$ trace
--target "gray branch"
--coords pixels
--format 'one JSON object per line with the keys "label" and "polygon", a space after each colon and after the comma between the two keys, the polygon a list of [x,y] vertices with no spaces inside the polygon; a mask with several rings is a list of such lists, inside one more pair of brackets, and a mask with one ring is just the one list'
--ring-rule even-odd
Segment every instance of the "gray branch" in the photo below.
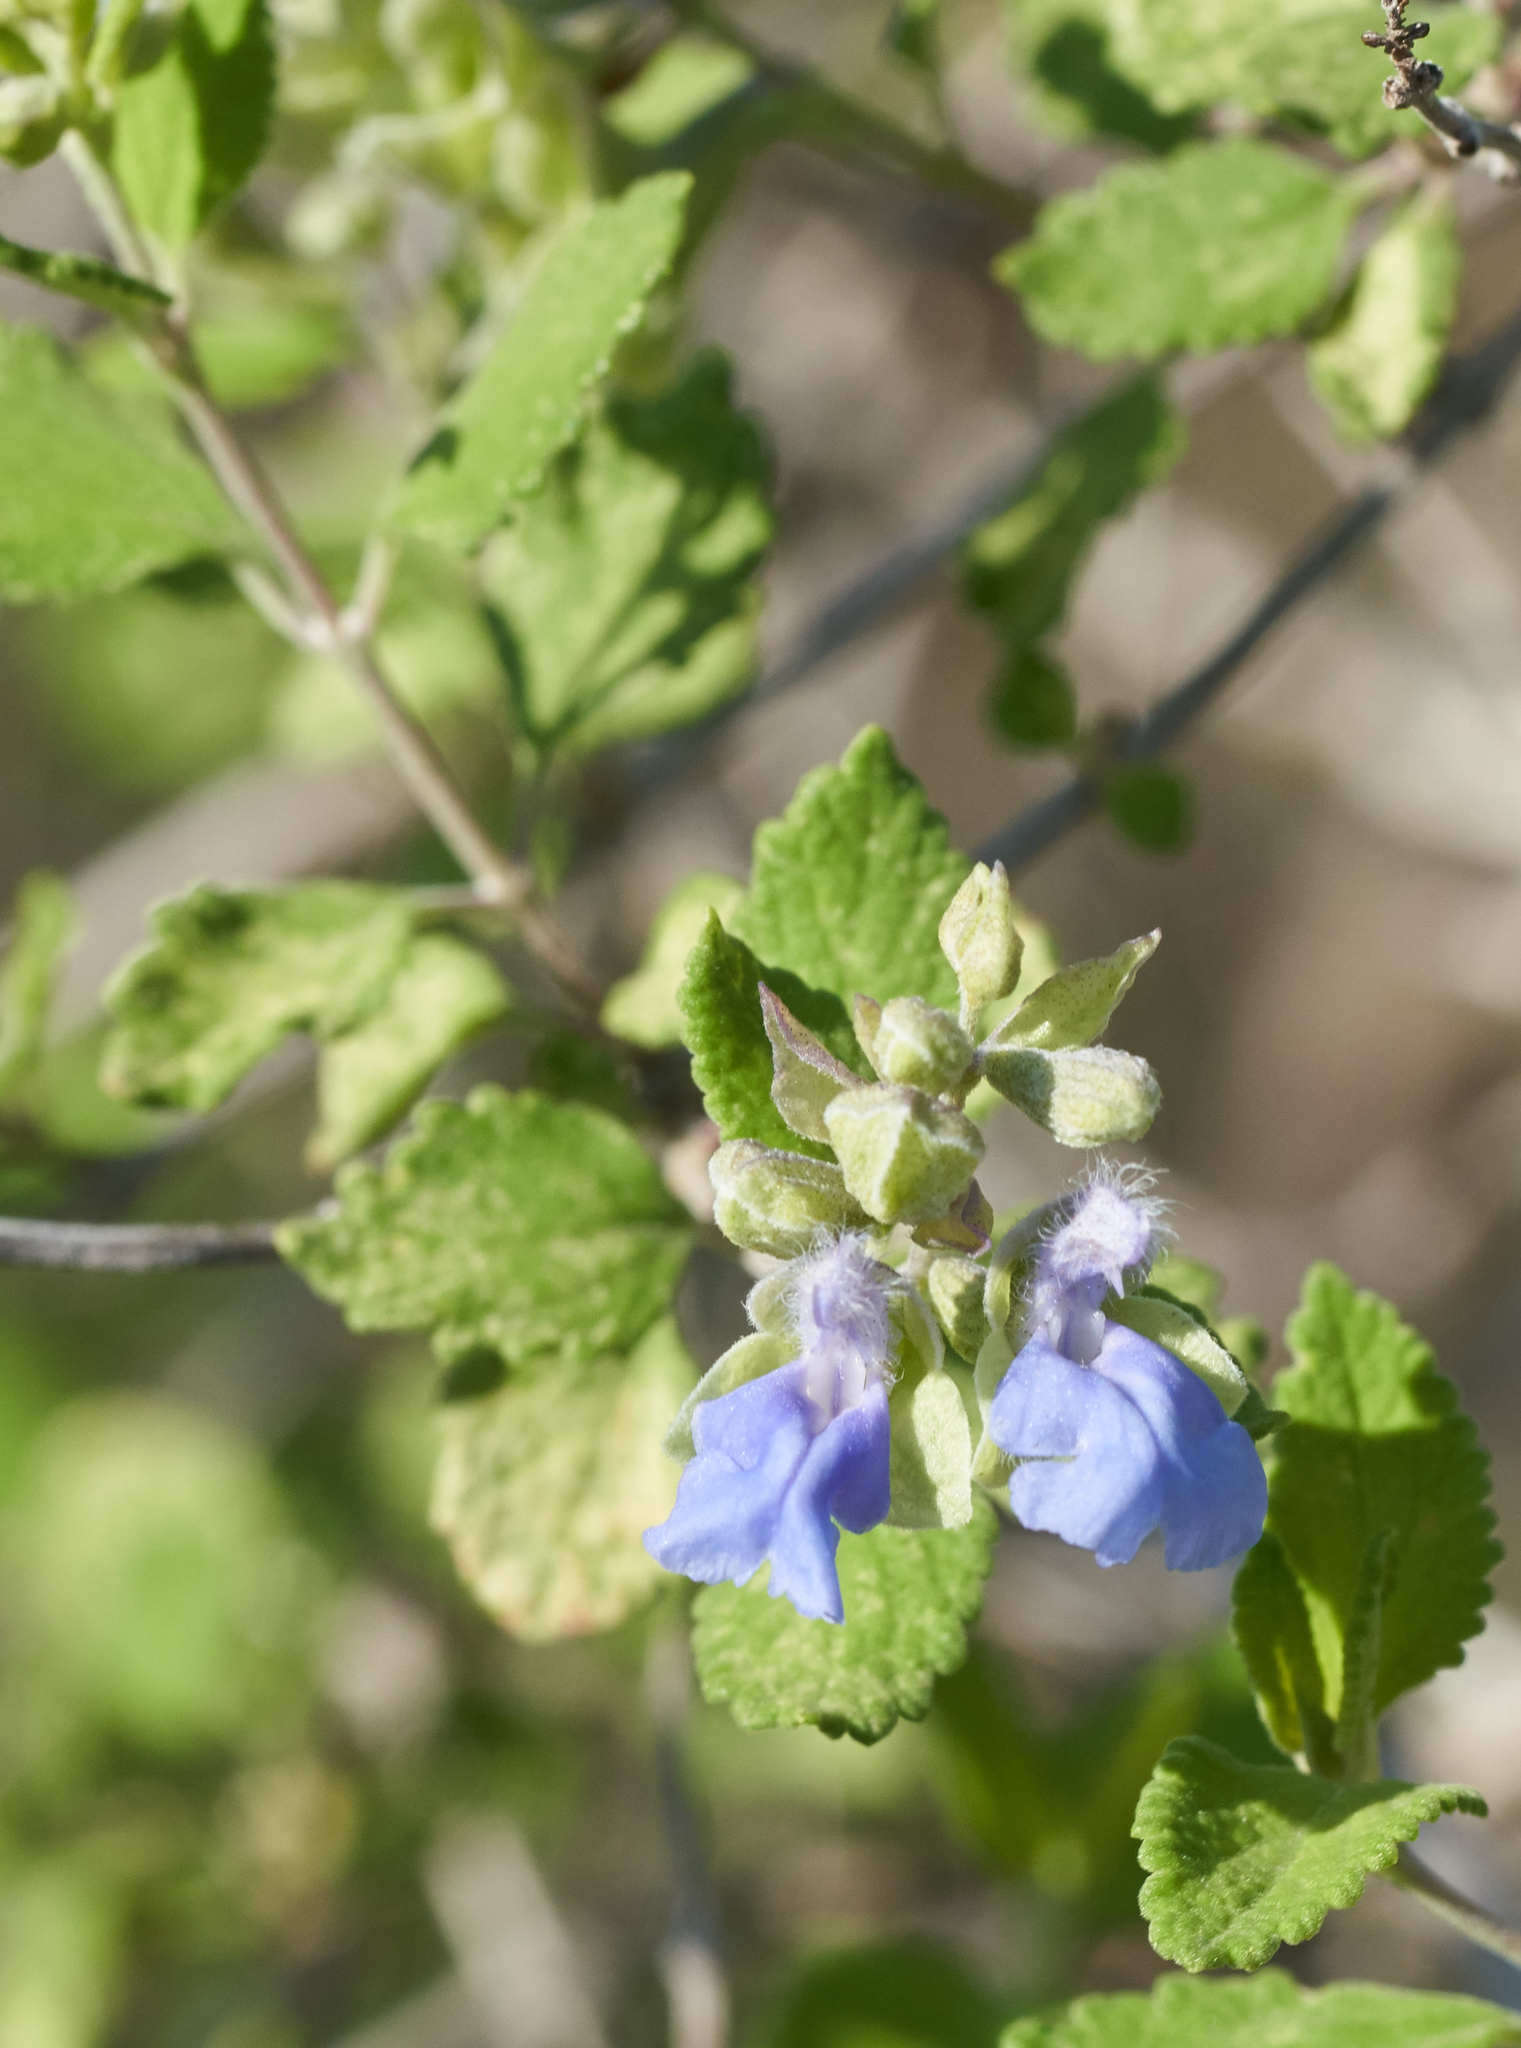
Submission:
{"label": "gray branch", "polygon": [[0,1265],[136,1274],[201,1267],[275,1262],[278,1257],[275,1244],[276,1223],[264,1221],[232,1225],[202,1224],[106,1224],[0,1217]]}

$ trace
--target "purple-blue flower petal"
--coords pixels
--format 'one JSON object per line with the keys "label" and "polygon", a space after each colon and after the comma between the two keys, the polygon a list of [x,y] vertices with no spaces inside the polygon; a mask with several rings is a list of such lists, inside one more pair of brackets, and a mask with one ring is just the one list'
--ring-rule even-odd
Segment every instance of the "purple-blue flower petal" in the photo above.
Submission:
{"label": "purple-blue flower petal", "polygon": [[674,1506],[666,1522],[645,1533],[645,1548],[666,1568],[705,1583],[746,1582],[769,1557],[771,1594],[789,1598],[802,1616],[840,1622],[844,1616],[835,1561],[839,1537],[835,1519],[859,1532],[884,1519],[889,1505],[889,1434],[886,1390],[879,1382],[819,1430],[806,1390],[806,1362],[797,1360],[698,1407],[693,1418],[694,1455],[683,1472]]}
{"label": "purple-blue flower petal", "polygon": [[1079,1365],[1039,1338],[1026,1345],[1011,1365],[991,1404],[988,1429],[1002,1450],[1023,1460],[1010,1479],[1011,1506],[1022,1522],[1094,1551],[1100,1565],[1127,1562],[1153,1527],[1162,1526],[1168,1567],[1191,1571],[1222,1563],[1250,1548],[1260,1533],[1266,1509],[1266,1482],[1255,1448],[1244,1430],[1229,1420],[1209,1387],[1159,1344],[1110,1322],[1092,1365]]}

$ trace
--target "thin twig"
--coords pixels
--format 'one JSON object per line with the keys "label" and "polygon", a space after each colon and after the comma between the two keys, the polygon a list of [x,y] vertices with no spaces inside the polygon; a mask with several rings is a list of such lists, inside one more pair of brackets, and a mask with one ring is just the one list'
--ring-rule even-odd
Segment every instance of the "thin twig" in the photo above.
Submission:
{"label": "thin twig", "polygon": [[271,1263],[277,1260],[274,1222],[254,1222],[236,1225],[192,1224],[117,1225],[33,1219],[0,1218],[0,1265],[136,1274],[222,1265]]}
{"label": "thin twig", "polygon": [[656,1626],[647,1654],[644,1689],[654,1733],[657,1798],[671,1866],[672,1901],[668,1934],[659,1958],[668,2001],[670,2048],[726,2048],[729,2020],[728,1988],[719,1945],[719,1915],[702,1820],[691,1790],[685,1743],[691,1691],[690,1658],[685,1631],[671,1621]]}
{"label": "thin twig", "polygon": [[[1261,643],[1334,573],[1343,561],[1373,534],[1405,495],[1419,471],[1434,464],[1461,434],[1479,423],[1495,408],[1521,356],[1521,316],[1518,312],[1477,349],[1450,363],[1441,385],[1405,438],[1402,470],[1385,482],[1368,486],[1319,529],[1226,642],[1115,739],[1108,758],[1117,765],[1150,759],[1175,743],[1222,692]],[[1028,865],[1102,806],[1102,776],[1084,772],[1022,812],[978,849],[980,859],[1001,860],[1010,871]]]}
{"label": "thin twig", "polygon": [[1457,1929],[1470,1940],[1521,1969],[1521,1933],[1503,1924],[1441,1879],[1407,1849],[1402,1849],[1395,1867],[1384,1874],[1388,1882],[1417,1899],[1436,1916]]}
{"label": "thin twig", "polygon": [[865,102],[831,84],[812,69],[776,54],[708,0],[669,0],[673,10],[684,23],[745,56],[767,86],[792,98],[794,116],[786,133],[834,155],[869,155],[907,172],[931,188],[971,200],[1019,234],[1029,230],[1039,206],[1039,198],[980,169],[952,145],[931,145]]}
{"label": "thin twig", "polygon": [[[376,601],[390,569],[385,552],[373,553],[354,608],[342,607],[299,537],[270,478],[206,388],[182,317],[172,316],[146,339],[189,428],[225,495],[267,546],[303,619],[298,636],[307,645],[321,645],[345,668],[374,711],[393,760],[420,807],[473,881],[479,896],[507,912],[524,942],[581,1008],[595,1011],[602,993],[565,933],[538,903],[532,873],[501,850],[477,820],[467,795],[427,729],[398,696],[377,660],[372,641]],[[81,131],[70,131],[67,155],[120,265],[134,275],[151,278],[151,265],[108,171]]]}
{"label": "thin twig", "polygon": [[1416,57],[1414,46],[1431,32],[1429,22],[1406,22],[1407,0],[1381,0],[1386,25],[1384,33],[1364,32],[1360,40],[1367,46],[1388,52],[1396,72],[1383,83],[1383,103],[1393,111],[1414,110],[1439,136],[1451,156],[1470,159],[1485,150],[1494,154],[1490,169],[1496,178],[1511,182],[1521,179],[1521,131],[1476,116],[1456,100],[1440,95],[1444,75],[1440,65]]}

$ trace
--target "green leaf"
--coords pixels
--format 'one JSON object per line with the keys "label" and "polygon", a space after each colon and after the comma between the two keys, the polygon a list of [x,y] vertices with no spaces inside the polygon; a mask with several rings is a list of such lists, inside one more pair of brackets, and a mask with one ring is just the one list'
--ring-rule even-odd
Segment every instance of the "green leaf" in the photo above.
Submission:
{"label": "green leaf", "polygon": [[710,909],[723,918],[731,913],[744,894],[743,885],[725,874],[700,870],[687,876],[671,890],[652,922],[637,970],[613,984],[605,999],[600,1020],[604,1029],[629,1043],[656,1050],[681,1043],[682,1017],[678,997],[690,954],[706,929]]}
{"label": "green leaf", "polygon": [[1039,126],[1070,142],[1098,135],[1116,136],[1158,153],[1170,149],[1196,131],[1193,117],[1167,116],[1116,67],[1111,47],[1113,0],[1005,0],[1006,43],[1011,67],[1024,86],[1023,97]]}
{"label": "green leaf", "polygon": [[662,44],[629,84],[606,101],[602,109],[604,121],[620,137],[639,148],[657,149],[673,141],[683,131],[739,93],[754,75],[753,61],[735,47],[696,34],[678,33]]}
{"label": "green leaf", "polygon": [[[1359,157],[1387,145],[1402,133],[1397,117],[1382,105],[1377,64],[1360,42],[1367,15],[1357,0],[1289,0],[1270,15],[1242,0],[1119,0],[1111,15],[1111,48],[1115,65],[1159,106],[1173,113],[1231,102],[1253,114],[1278,117],[1326,134],[1346,154]],[[1449,91],[1458,88],[1499,49],[1499,24],[1455,6],[1437,9],[1430,54],[1444,66]]]}
{"label": "green leaf", "polygon": [[181,561],[246,545],[250,538],[201,465],[183,449],[165,419],[130,408],[95,390],[53,340],[38,330],[0,325],[0,403],[6,422],[6,462],[10,476],[26,479],[26,489],[0,493],[0,600],[11,603],[69,599],[120,588]]}
{"label": "green leaf", "polygon": [[699,1591],[694,1608],[694,1656],[703,1693],[710,1702],[727,1704],[740,1725],[751,1729],[816,1724],[826,1733],[874,1743],[903,1719],[921,1719],[928,1710],[935,1677],[955,1669],[965,1655],[966,1627],[979,1608],[997,1526],[991,1506],[979,1499],[970,1523],[958,1530],[907,1531],[882,1525],[865,1535],[842,1534],[837,1561],[846,1619],[843,1625],[801,1619],[788,1601],[770,1599],[762,1571],[744,1587],[708,1586]]}
{"label": "green leaf", "polygon": [[665,173],[639,181],[617,199],[597,205],[563,229],[524,294],[505,332],[474,376],[445,409],[435,432],[392,495],[387,523],[459,550],[472,550],[543,477],[551,460],[575,437],[590,390],[606,376],[617,344],[639,322],[652,291],[676,258],[691,179],[685,173]]}
{"label": "green leaf", "polygon": [[202,1412],[154,1394],[119,1391],[72,1401],[59,1410],[38,1442],[24,1481],[7,1575],[27,1611],[31,1656],[44,1656],[64,1687],[106,1727],[153,1751],[172,1753],[245,1737],[276,1738],[280,1711],[293,1699],[299,1725],[321,1574],[288,1522],[283,1502],[250,1440]]}
{"label": "green leaf", "polygon": [[76,921],[71,892],[60,878],[40,868],[25,877],[17,889],[5,953],[0,966],[0,1099],[25,1085],[42,1051],[56,982],[65,954],[74,937]]}
{"label": "green leaf", "polygon": [[1183,146],[1161,164],[1127,165],[1106,172],[1096,183],[1047,203],[1030,238],[1004,253],[995,267],[1000,280],[1019,294],[1029,321],[1045,340],[1103,359],[1129,355],[1152,359],[1179,348],[1203,352],[1295,332],[1322,304],[1332,291],[1345,232],[1361,201],[1357,190],[1280,149],[1246,138]]}
{"label": "green leaf", "polygon": [[830,1951],[807,1958],[786,1985],[773,2012],[755,2037],[754,2048],[995,2048],[1003,2008],[953,1948],[910,1933],[872,1945]]}
{"label": "green leaf", "polygon": [[797,1135],[784,1120],[772,1100],[773,1054],[761,1005],[760,986],[764,981],[832,1052],[859,1072],[865,1068],[843,1003],[836,995],[815,990],[784,970],[763,965],[743,942],[726,931],[716,912],[709,911],[705,930],[689,954],[679,996],[685,1042],[692,1056],[692,1075],[703,1096],[704,1108],[725,1140],[748,1138],[779,1149],[826,1160],[834,1156],[828,1146]]}
{"label": "green leaf", "polygon": [[[1344,1645],[1359,1609],[1369,1548],[1388,1531],[1392,1539],[1391,1581],[1382,1607],[1377,1675],[1369,1693],[1374,1713],[1445,1667],[1458,1664],[1489,1597],[1486,1574],[1499,1557],[1488,1500],[1488,1462],[1451,1384],[1436,1371],[1429,1347],[1376,1295],[1357,1292],[1335,1267],[1317,1264],[1306,1276],[1302,1305],[1286,1333],[1295,1363],[1273,1383],[1273,1400],[1291,1418],[1277,1435],[1270,1473],[1268,1527],[1299,1587],[1321,1676],[1317,1707],[1334,1723],[1343,1709]],[[1281,1603],[1258,1600],[1250,1559],[1234,1613],[1237,1636],[1254,1679],[1285,1661],[1302,1672],[1302,1651],[1281,1641]],[[1268,1715],[1274,1734],[1293,1725],[1280,1703]]]}
{"label": "green leaf", "polygon": [[1048,1051],[1089,1045],[1101,1037],[1142,966],[1149,960],[1160,942],[1160,930],[1129,941],[1110,955],[1071,964],[1048,976],[993,1033],[987,1043],[995,1047],[1032,1047]]}
{"label": "green leaf", "polygon": [[1031,750],[1068,747],[1078,737],[1078,708],[1075,690],[1065,665],[1038,648],[1016,647],[1007,657],[993,684],[988,708],[994,728],[1010,745]]}
{"label": "green leaf", "polygon": [[[966,545],[961,572],[967,600],[987,614],[1013,648],[1029,647],[1062,621],[1074,578],[1101,525],[1124,510],[1138,494],[1165,478],[1186,447],[1187,432],[1156,377],[1147,373],[1106,398],[1057,437],[1044,463],[1004,511],[974,531]],[[1049,707],[1056,693],[1045,683],[1045,726],[1060,724]],[[1071,732],[1062,733],[1023,744],[1062,744]]]}
{"label": "green leaf", "polygon": [[676,384],[655,399],[614,396],[575,447],[565,453],[483,558],[483,578],[519,725],[541,749],[578,752],[658,733],[701,716],[747,685],[753,665],[754,573],[771,539],[768,456],[758,428],[731,405],[728,360],[710,350],[697,357]]}
{"label": "green leaf", "polygon": [[1190,784],[1176,772],[1147,761],[1111,769],[1104,779],[1104,805],[1109,818],[1128,840],[1145,851],[1158,854],[1174,854],[1184,852],[1192,842],[1195,826],[1193,793]]}
{"label": "green leaf", "polygon": [[932,75],[939,71],[941,60],[941,0],[895,0],[885,31],[885,42],[892,52],[917,69]]}
{"label": "green leaf", "polygon": [[1307,359],[1311,382],[1346,438],[1356,443],[1389,438],[1403,431],[1436,381],[1452,329],[1462,258],[1450,193],[1425,188],[1416,195],[1370,247],[1332,327],[1311,345]]}
{"label": "green leaf", "polygon": [[[931,808],[917,779],[900,764],[884,731],[869,726],[852,742],[839,765],[816,768],[803,778],[783,816],[756,831],[750,891],[733,921],[735,932],[763,959],[848,1002],[858,992],[884,1002],[897,995],[915,995],[954,1011],[959,997],[954,974],[938,943],[939,921],[970,864],[950,846],[945,820]],[[808,1028],[826,1035],[783,985],[771,983]]]}
{"label": "green leaf", "polygon": [[1269,1529],[1241,1563],[1232,1586],[1233,1631],[1257,1698],[1259,1713],[1274,1742],[1289,1756],[1306,1759],[1312,1769],[1329,1774],[1339,1770],[1334,1724],[1326,1714],[1324,1678],[1316,1654],[1303,1592],[1275,1535]]}
{"label": "green leaf", "polygon": [[444,1405],[430,1520],[450,1546],[456,1567],[481,1603],[509,1633],[525,1641],[544,1641],[611,1628],[648,1597],[665,1575],[643,1547],[643,1532],[669,1514],[680,1470],[664,1449],[665,1430],[693,1384],[694,1369],[672,1318],[655,1323],[631,1354],[588,1359],[525,1384],[511,1383],[479,1399],[450,1401]]}
{"label": "green leaf", "polygon": [[336,1177],[337,1209],[284,1225],[279,1249],[319,1294],[339,1305],[353,1330],[430,1328],[446,1362],[482,1346],[496,1351],[510,1367],[583,1362],[630,1348],[669,1306],[692,1235],[650,1158],[627,1128],[599,1110],[484,1086],[462,1102],[427,1101],[379,1166],[350,1163]]}
{"label": "green leaf", "polygon": [[1306,1941],[1318,1931],[1330,1909],[1351,1906],[1361,1897],[1368,1874],[1392,1869],[1402,1844],[1413,1839],[1422,1825],[1454,1811],[1483,1816],[1487,1807],[1477,1793],[1458,1785],[1413,1785],[1392,1781],[1340,1784],[1281,1765],[1246,1765],[1208,1740],[1186,1738],[1169,1744],[1137,1806],[1135,1830],[1142,1867],[1150,1873],[1139,1895],[1153,1945],[1160,1954],[1192,1971],[1222,1968],[1257,1969],[1283,1944]]}
{"label": "green leaf", "polygon": [[1280,1971],[1270,1970],[1250,1978],[1192,1979],[1169,1974],[1159,1978],[1149,1993],[1090,1995],[1014,2023],[1003,2035],[999,2048],[1514,2048],[1521,2039],[1521,2024],[1514,2013],[1470,1997],[1348,1982],[1310,1991]]}
{"label": "green leaf", "polygon": [[186,0],[166,47],[152,67],[129,76],[116,91],[112,149],[113,167],[134,220],[171,248],[180,249],[193,240],[214,211],[246,181],[264,151],[274,108],[276,79],[273,27],[265,0]]}
{"label": "green leaf", "polygon": [[105,990],[104,1000],[115,1021],[102,1058],[101,1081],[105,1091],[143,1103],[205,1111],[222,1101],[241,1078],[293,1031],[306,1031],[326,1041],[364,1022],[384,1001],[405,956],[412,918],[405,896],[387,889],[343,882],[318,882],[269,891],[234,891],[206,885],[151,912],[149,944],[126,961]]}
{"label": "green leaf", "polygon": [[81,300],[134,324],[156,324],[173,302],[171,296],[144,280],[129,275],[96,258],[70,252],[43,251],[19,244],[0,234],[0,267],[47,289]]}
{"label": "green leaf", "polygon": [[511,993],[491,963],[473,947],[445,934],[429,933],[411,939],[381,1005],[361,1023],[335,1037],[324,1047],[318,1071],[319,1123],[306,1149],[307,1163],[324,1172],[378,1138],[398,1120],[448,1057],[508,1009]]}

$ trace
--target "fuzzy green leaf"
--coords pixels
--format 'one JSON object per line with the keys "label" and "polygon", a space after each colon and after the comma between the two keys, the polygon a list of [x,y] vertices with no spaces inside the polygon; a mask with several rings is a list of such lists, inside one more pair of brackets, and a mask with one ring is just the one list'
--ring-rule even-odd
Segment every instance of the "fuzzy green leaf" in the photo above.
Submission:
{"label": "fuzzy green leaf", "polygon": [[969,602],[987,613],[1005,639],[1017,647],[1029,646],[1062,622],[1073,580],[1101,525],[1124,510],[1138,494],[1165,478],[1186,446],[1186,430],[1156,377],[1147,374],[1108,397],[1059,435],[1037,474],[1024,485],[1008,507],[970,535],[963,557],[963,586]]}
{"label": "fuzzy green leaf", "polygon": [[669,894],[652,921],[638,968],[611,987],[600,1012],[603,1028],[627,1042],[654,1050],[681,1043],[682,1017],[678,997],[690,955],[706,929],[710,910],[727,917],[744,895],[743,886],[730,876],[701,870],[684,878]]}
{"label": "fuzzy green leaf", "polygon": [[753,664],[754,573],[771,538],[768,456],[757,426],[731,404],[729,366],[722,354],[708,350],[666,392],[654,398],[613,397],[576,446],[564,454],[483,559],[483,578],[519,725],[543,749],[579,752],[660,732],[699,717],[745,686]]}
{"label": "fuzzy green leaf", "polygon": [[1168,151],[1196,131],[1193,116],[1165,115],[1115,64],[1112,51],[1113,0],[1003,0],[1009,64],[1023,87],[1021,96],[1038,126],[1069,142],[1096,136],[1118,136],[1149,151]]}
{"label": "fuzzy green leaf", "polygon": [[1280,1971],[1270,1970],[1250,1978],[1195,1979],[1163,1974],[1148,1993],[1090,1995],[1014,2023],[1002,2036],[999,2048],[1514,2048],[1521,2040],[1521,2022],[1514,2013],[1470,1997],[1348,1982],[1310,1991]]}
{"label": "fuzzy green leaf", "polygon": [[764,1570],[743,1587],[709,1586],[698,1594],[694,1610],[694,1657],[705,1698],[728,1705],[739,1724],[750,1729],[815,1724],[826,1733],[874,1743],[903,1719],[921,1719],[929,1709],[934,1678],[955,1669],[965,1655],[966,1627],[979,1608],[997,1526],[992,1507],[980,1500],[969,1523],[957,1530],[910,1531],[881,1526],[862,1536],[842,1534],[837,1558],[846,1619],[843,1625],[800,1618],[788,1601],[769,1598]]}
{"label": "fuzzy green leaf", "polygon": [[[871,726],[855,738],[839,765],[817,768],[804,777],[782,817],[762,825],[756,833],[749,895],[733,919],[734,930],[763,959],[848,1002],[858,992],[884,1002],[897,995],[915,995],[954,1011],[959,997],[954,975],[938,943],[939,922],[970,864],[950,846],[945,820],[931,808],[917,779],[900,764],[884,731]],[[810,1029],[820,1028],[779,984],[771,984]]]}
{"label": "fuzzy green leaf", "polygon": [[1436,381],[1451,332],[1462,259],[1451,194],[1425,188],[1400,212],[1369,249],[1333,326],[1310,346],[1307,359],[1311,382],[1347,439],[1360,443],[1400,434]]}
{"label": "fuzzy green leaf", "polygon": [[456,1567],[481,1603],[509,1633],[525,1641],[544,1641],[612,1628],[654,1591],[664,1574],[643,1547],[643,1532],[669,1514],[680,1470],[663,1448],[667,1427],[692,1385],[694,1370],[672,1318],[655,1323],[631,1354],[588,1359],[525,1384],[512,1383],[474,1400],[453,1400],[444,1405],[430,1520],[450,1546]]}
{"label": "fuzzy green leaf", "polygon": [[318,1076],[319,1123],[307,1147],[307,1163],[323,1172],[377,1139],[400,1118],[448,1057],[508,1009],[511,993],[491,963],[473,947],[442,933],[426,933],[411,939],[381,1005],[360,1024],[336,1037],[323,1049]]}
{"label": "fuzzy green leaf", "polygon": [[[1380,57],[1370,55],[1359,40],[1367,15],[1359,0],[1288,0],[1270,15],[1242,0],[1118,0],[1109,17],[1114,64],[1161,108],[1174,113],[1229,102],[1259,116],[1275,116],[1325,134],[1348,156],[1363,156],[1392,142],[1402,132],[1398,116],[1384,107],[1378,88]],[[1499,49],[1499,23],[1456,6],[1443,6],[1434,12],[1434,36],[1424,49],[1443,66],[1449,91],[1459,87]]]}
{"label": "fuzzy green leaf", "polygon": [[1028,318],[1044,339],[1104,360],[1129,355],[1152,359],[1179,348],[1201,353],[1295,332],[1332,292],[1345,231],[1360,202],[1355,189],[1282,150],[1247,137],[1181,147],[1162,163],[1122,166],[1045,206],[1032,235],[999,258],[996,273],[1021,299]]}
{"label": "fuzzy green leaf", "polygon": [[1048,1051],[1087,1046],[1102,1036],[1119,1004],[1160,942],[1159,930],[1129,941],[1110,955],[1074,963],[1051,974],[994,1032],[987,1043],[998,1048],[1030,1047]]}
{"label": "fuzzy green leaf", "polygon": [[1012,746],[1029,750],[1070,747],[1077,738],[1079,726],[1077,694],[1066,666],[1041,649],[1017,645],[1009,651],[992,684],[988,708],[992,727]]}
{"label": "fuzzy green leaf", "polygon": [[103,1056],[100,1082],[107,1092],[139,1102],[205,1111],[223,1100],[240,1079],[291,1032],[306,1031],[327,1040],[362,1023],[383,1001],[402,962],[412,923],[405,897],[387,889],[343,882],[319,882],[266,891],[234,891],[206,885],[159,906],[150,915],[151,942],[122,965],[103,996],[114,1021]]}
{"label": "fuzzy green leaf", "polygon": [[1178,854],[1188,849],[1195,832],[1194,797],[1190,783],[1176,772],[1155,762],[1136,762],[1115,767],[1105,776],[1103,796],[1107,816],[1126,838],[1144,851],[1157,854]]}
{"label": "fuzzy green leaf", "polygon": [[4,413],[6,473],[26,485],[0,493],[0,600],[13,603],[71,599],[117,589],[192,557],[234,549],[249,538],[202,466],[186,452],[163,417],[129,407],[94,389],[54,341],[41,331],[0,324],[0,407]]}
{"label": "fuzzy green leaf", "polygon": [[833,1053],[860,1072],[864,1065],[840,997],[809,987],[792,974],[762,964],[742,941],[727,931],[711,910],[704,931],[690,952],[679,994],[684,1039],[691,1053],[693,1077],[703,1095],[704,1107],[725,1140],[749,1138],[773,1147],[822,1159],[833,1157],[827,1146],[797,1135],[783,1119],[772,1099],[773,1055],[761,1005],[760,986],[764,981]]}
{"label": "fuzzy green leaf", "polygon": [[335,1211],[288,1222],[280,1234],[281,1252],[321,1296],[338,1304],[353,1330],[432,1328],[438,1354],[449,1361],[484,1346],[512,1366],[581,1362],[631,1348],[670,1304],[692,1235],[650,1158],[627,1128],[601,1110],[483,1086],[463,1102],[422,1103],[409,1130],[376,1167],[352,1162],[337,1175]]}
{"label": "fuzzy green leaf", "polygon": [[681,237],[690,177],[673,171],[641,180],[616,199],[598,205],[564,227],[522,298],[505,332],[474,376],[445,408],[436,431],[392,494],[388,524],[463,551],[472,550],[543,477],[552,459],[576,436],[589,393],[607,375],[617,343],[636,326],[655,287],[673,263]]}
{"label": "fuzzy green leaf", "polygon": [[1206,1739],[1190,1737],[1169,1744],[1138,1804],[1135,1827],[1141,1865],[1149,1874],[1139,1899],[1157,1952],[1191,1971],[1228,1967],[1251,1970],[1268,1961],[1282,1944],[1304,1942],[1318,1931],[1329,1911],[1355,1904],[1369,1874],[1389,1869],[1422,1825],[1454,1811],[1483,1816],[1486,1805],[1477,1793],[1460,1785],[1412,1785],[1400,1782],[1337,1783],[1284,1766],[1245,1764]]}
{"label": "fuzzy green leaf", "polygon": [[1274,1533],[1267,1531],[1242,1562],[1232,1586],[1234,1632],[1256,1694],[1259,1713],[1272,1739],[1287,1755],[1306,1758],[1313,1769],[1328,1772],[1339,1770],[1334,1725],[1326,1713],[1324,1680],[1313,1644],[1303,1592]]}
{"label": "fuzzy green leaf", "polygon": [[75,933],[75,917],[72,894],[59,876],[37,869],[23,879],[15,894],[12,922],[0,970],[0,1099],[24,1084],[42,1051],[55,987],[62,961]]}
{"label": "fuzzy green leaf", "polygon": [[[1488,1499],[1488,1461],[1450,1383],[1436,1371],[1429,1348],[1377,1295],[1358,1293],[1336,1268],[1318,1264],[1306,1277],[1302,1305],[1286,1333],[1296,1363],[1273,1382],[1272,1400],[1290,1418],[1274,1439],[1267,1524],[1300,1588],[1322,1681],[1317,1705],[1333,1723],[1342,1712],[1344,1644],[1358,1611],[1370,1547],[1387,1531],[1391,1537],[1390,1584],[1382,1606],[1377,1674],[1369,1693],[1373,1713],[1444,1668],[1461,1662],[1465,1640],[1478,1631],[1489,1591],[1485,1576],[1499,1556]],[[1254,1600],[1251,1572],[1236,1602],[1235,1630],[1254,1675],[1282,1657],[1275,1607]]]}
{"label": "fuzzy green leaf", "polygon": [[165,49],[151,67],[128,77],[116,91],[112,147],[113,166],[134,219],[166,245],[177,249],[191,242],[213,212],[245,182],[264,151],[274,108],[276,77],[273,25],[265,0],[186,0]]}

